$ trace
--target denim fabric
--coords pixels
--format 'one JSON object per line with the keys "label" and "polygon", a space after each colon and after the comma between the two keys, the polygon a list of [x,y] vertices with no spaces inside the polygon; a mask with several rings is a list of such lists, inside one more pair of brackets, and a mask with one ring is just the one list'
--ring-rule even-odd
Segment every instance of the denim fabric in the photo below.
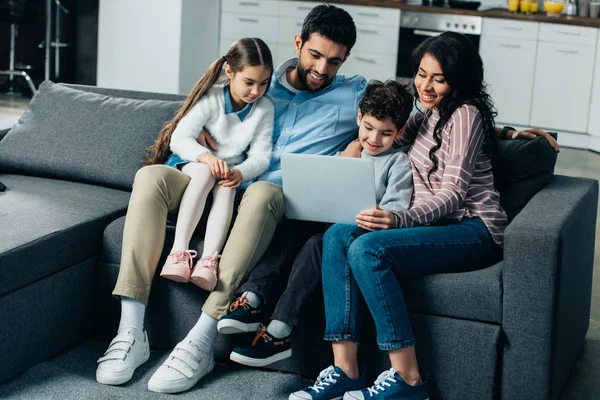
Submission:
{"label": "denim fabric", "polygon": [[400,279],[445,272],[463,272],[488,266],[497,262],[501,256],[501,249],[493,240],[481,218],[466,218],[459,222],[443,220],[431,226],[395,229],[368,233],[354,225],[336,224],[327,231],[323,240],[323,287],[326,315],[325,341],[347,340],[360,343],[363,301],[368,306],[376,325],[378,345],[382,351],[413,346],[415,342],[406,307],[399,283]]}

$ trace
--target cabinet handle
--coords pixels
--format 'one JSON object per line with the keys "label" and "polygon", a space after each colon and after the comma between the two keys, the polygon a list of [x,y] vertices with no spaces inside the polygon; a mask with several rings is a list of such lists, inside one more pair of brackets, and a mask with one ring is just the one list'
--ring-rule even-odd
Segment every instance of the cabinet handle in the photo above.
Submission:
{"label": "cabinet handle", "polygon": [[575,36],[579,36],[582,34],[579,32],[572,32],[558,31],[557,33],[566,35]]}
{"label": "cabinet handle", "polygon": [[375,13],[358,12],[357,14],[361,16],[372,17],[379,17],[379,14]]}
{"label": "cabinet handle", "polygon": [[577,54],[580,52],[577,50],[567,50],[555,49],[556,51],[557,52],[571,54]]}
{"label": "cabinet handle", "polygon": [[242,6],[259,6],[259,3],[257,2],[246,2],[243,1],[239,2],[239,5]]}
{"label": "cabinet handle", "polygon": [[239,21],[244,22],[258,23],[259,21],[258,19],[248,18],[240,18],[242,17],[238,18]]}
{"label": "cabinet handle", "polygon": [[296,23],[296,26],[301,27],[303,26],[303,23]]}
{"label": "cabinet handle", "polygon": [[365,58],[357,56],[358,57],[355,57],[356,60],[372,64],[376,64],[376,61],[373,59]]}
{"label": "cabinet handle", "polygon": [[375,34],[375,35],[379,34],[379,32],[375,30],[362,29],[358,29],[356,30],[360,33],[369,34]]}
{"label": "cabinet handle", "polygon": [[308,11],[312,10],[312,8],[307,6],[298,6],[297,9],[300,10],[310,10]]}
{"label": "cabinet handle", "polygon": [[518,49],[516,48],[521,48],[521,45],[519,44],[512,44],[502,43],[498,46],[509,48],[513,48]]}
{"label": "cabinet handle", "polygon": [[499,28],[507,30],[521,31],[524,29],[521,27],[512,27],[502,26]]}

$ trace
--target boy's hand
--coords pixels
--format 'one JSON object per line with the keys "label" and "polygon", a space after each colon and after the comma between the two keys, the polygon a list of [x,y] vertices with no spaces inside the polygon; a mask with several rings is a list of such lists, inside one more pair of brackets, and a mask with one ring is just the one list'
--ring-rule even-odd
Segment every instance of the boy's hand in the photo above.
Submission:
{"label": "boy's hand", "polygon": [[378,207],[377,209],[373,209],[364,211],[357,215],[356,222],[359,227],[368,231],[377,231],[381,230],[392,229],[396,227],[396,220],[393,214],[389,211],[383,210]]}
{"label": "boy's hand", "polygon": [[200,133],[197,139],[198,143],[204,147],[208,148],[213,151],[217,151],[218,150],[215,142],[213,138],[210,134],[206,129],[203,129]]}
{"label": "boy's hand", "polygon": [[237,169],[233,168],[229,170],[229,173],[228,177],[218,182],[218,185],[225,187],[228,187],[232,189],[235,189],[239,187],[243,179],[242,173]]}
{"label": "boy's hand", "polygon": [[356,140],[351,142],[346,148],[340,155],[342,157],[347,157],[360,158],[362,147],[358,139]]}
{"label": "boy's hand", "polygon": [[211,171],[212,176],[216,178],[225,179],[229,176],[230,170],[226,162],[217,157],[210,153],[205,153],[198,157],[197,161],[208,165]]}

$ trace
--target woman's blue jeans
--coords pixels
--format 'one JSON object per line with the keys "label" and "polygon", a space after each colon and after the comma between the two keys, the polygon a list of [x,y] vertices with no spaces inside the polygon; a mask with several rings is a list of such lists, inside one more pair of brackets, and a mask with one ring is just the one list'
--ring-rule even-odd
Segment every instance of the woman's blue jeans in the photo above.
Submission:
{"label": "woman's blue jeans", "polygon": [[399,280],[405,278],[445,272],[461,272],[484,268],[498,262],[501,257],[501,247],[494,242],[487,228],[480,218],[465,218],[461,221],[441,221],[434,225],[369,232],[352,225],[336,224],[329,228],[323,239],[322,279],[326,316],[326,327],[324,339],[330,341],[348,340],[358,344],[360,340],[363,310],[365,301],[375,322],[379,347],[382,351],[413,346],[415,342]]}

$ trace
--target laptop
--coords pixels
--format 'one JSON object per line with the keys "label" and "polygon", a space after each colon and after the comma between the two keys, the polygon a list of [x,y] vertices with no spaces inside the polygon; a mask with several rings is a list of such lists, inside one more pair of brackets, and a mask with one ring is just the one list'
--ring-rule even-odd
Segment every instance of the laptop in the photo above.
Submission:
{"label": "laptop", "polygon": [[282,169],[283,190],[285,199],[285,216],[290,219],[336,223],[356,224],[356,215],[365,210],[376,208],[376,199],[374,169],[373,161],[368,159],[284,153],[281,157]]}

